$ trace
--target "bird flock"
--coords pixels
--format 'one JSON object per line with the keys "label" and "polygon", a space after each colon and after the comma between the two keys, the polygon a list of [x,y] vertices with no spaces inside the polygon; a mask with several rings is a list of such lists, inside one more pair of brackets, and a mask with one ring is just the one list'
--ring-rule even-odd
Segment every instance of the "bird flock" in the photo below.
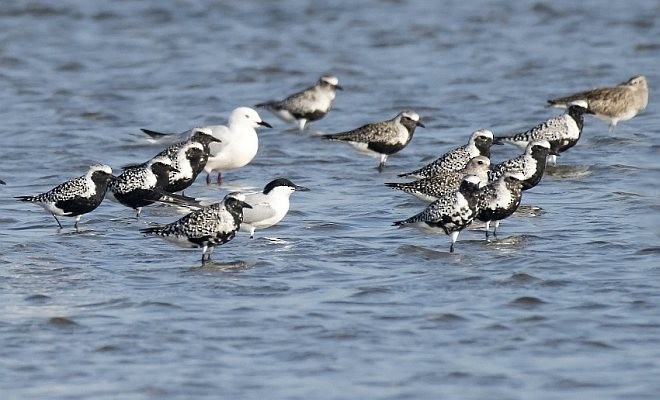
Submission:
{"label": "bird flock", "polygon": [[[139,229],[145,235],[156,236],[184,247],[202,248],[202,264],[209,261],[214,248],[233,239],[239,230],[248,232],[253,239],[256,231],[273,226],[285,217],[289,209],[289,198],[293,192],[310,190],[279,176],[268,183],[261,192],[245,193],[231,192],[218,202],[189,197],[184,194],[202,172],[206,172],[206,184],[212,183],[211,174],[217,171],[216,184],[222,184],[222,173],[248,165],[258,152],[257,127],[273,128],[251,107],[238,107],[230,114],[227,125],[196,127],[181,133],[165,133],[148,129],[141,130],[156,142],[175,141],[146,162],[124,165],[121,173],[115,176],[109,164],[95,164],[82,176],[67,181],[44,193],[16,198],[22,201],[37,204],[51,214],[62,229],[58,216],[74,217],[77,231],[81,216],[95,210],[106,196],[133,210],[139,219],[142,208],[157,203],[182,206],[190,211],[187,215],[169,224]],[[398,177],[417,179],[409,182],[386,182],[386,186],[414,196],[430,204],[415,216],[392,223],[396,226],[409,226],[432,232],[442,232],[451,237],[450,253],[454,251],[459,234],[476,219],[485,223],[487,239],[492,222],[495,236],[500,222],[514,213],[520,204],[523,192],[539,185],[547,165],[555,165],[557,156],[576,145],[582,133],[586,113],[608,122],[611,132],[618,123],[632,118],[646,108],[648,101],[648,89],[645,77],[639,74],[618,85],[588,90],[549,100],[548,106],[567,108],[565,113],[542,122],[528,130],[508,135],[497,136],[487,129],[476,130],[467,139],[467,143],[452,149],[430,163],[410,172],[402,173]],[[319,135],[323,139],[348,143],[361,153],[379,157],[378,171],[383,172],[388,157],[404,149],[411,141],[417,127],[424,128],[420,115],[411,110],[404,110],[391,119],[367,124],[348,131]],[[322,75],[316,84],[283,99],[259,103],[254,107],[264,109],[288,123],[295,123],[301,132],[329,113],[338,90],[343,90],[336,75]],[[524,150],[522,154],[498,164],[491,163],[491,147],[508,143]]]}

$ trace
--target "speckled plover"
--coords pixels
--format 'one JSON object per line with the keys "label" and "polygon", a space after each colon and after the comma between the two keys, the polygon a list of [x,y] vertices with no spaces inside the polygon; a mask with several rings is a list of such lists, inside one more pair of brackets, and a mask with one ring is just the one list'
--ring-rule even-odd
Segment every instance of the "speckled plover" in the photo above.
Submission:
{"label": "speckled plover", "polygon": [[444,171],[455,171],[464,168],[470,159],[480,155],[490,158],[490,149],[493,142],[493,133],[489,130],[483,128],[472,133],[467,144],[451,150],[440,157],[431,163],[419,169],[412,172],[397,175],[403,177],[427,178]]}
{"label": "speckled plover", "polygon": [[495,225],[493,233],[495,236],[497,231],[500,221],[512,215],[518,208],[521,201],[522,194],[523,174],[515,172],[506,172],[495,181],[479,189],[477,193],[478,201],[478,208],[477,219],[486,223],[486,236],[488,239],[490,223],[494,221]]}
{"label": "speckled plover", "polygon": [[178,220],[165,226],[145,228],[140,230],[143,234],[155,235],[183,247],[190,248],[202,248],[202,264],[210,260],[211,254],[215,246],[224,244],[232,240],[239,229],[243,218],[243,210],[251,208],[245,201],[245,195],[229,193],[222,202],[213,204],[192,212]]}
{"label": "speckled plover", "polygon": [[580,92],[567,96],[548,100],[548,104],[555,107],[566,108],[573,102],[578,100],[582,100],[586,102],[589,109],[594,113],[596,117],[608,123],[611,132],[620,121],[625,121],[634,117],[646,108],[648,101],[648,88],[645,76],[641,75],[637,75],[632,77],[628,80],[615,86],[597,88]]}
{"label": "speckled plover", "polygon": [[323,75],[316,84],[301,91],[293,94],[280,101],[271,101],[257,104],[256,107],[262,107],[273,113],[285,122],[296,122],[300,130],[303,130],[309,123],[323,118],[329,111],[336,96],[336,89],[342,90],[337,77],[330,75]]}
{"label": "speckled plover", "polygon": [[490,160],[484,156],[478,156],[471,159],[463,169],[455,171],[444,171],[431,177],[404,183],[385,183],[386,186],[401,190],[414,196],[424,201],[434,201],[459,189],[462,179],[467,175],[474,175],[478,176],[484,186],[487,183]]}
{"label": "speckled plover", "polygon": [[490,167],[488,179],[491,182],[496,180],[506,172],[520,172],[523,176],[523,183],[522,190],[527,190],[536,186],[540,181],[545,171],[546,164],[546,160],[551,150],[550,143],[546,140],[534,141],[529,142],[523,154]]}
{"label": "speckled plover", "polygon": [[113,179],[112,170],[110,166],[103,164],[96,164],[91,166],[85,175],[65,182],[59,185],[47,192],[33,196],[20,196],[16,198],[20,200],[37,204],[53,215],[58,224],[59,228],[63,228],[57,216],[67,216],[76,217],[75,226],[77,230],[81,215],[91,212],[99,206],[104,198],[108,187],[108,182]]}
{"label": "speckled plover", "polygon": [[412,226],[424,231],[433,232],[441,231],[451,236],[450,252],[454,252],[455,243],[459,235],[460,231],[470,225],[477,214],[478,209],[477,206],[478,199],[476,195],[479,189],[480,179],[474,175],[469,175],[463,178],[459,190],[440,198],[431,204],[422,212],[406,220],[394,222],[394,226]]}
{"label": "speckled plover", "polygon": [[565,151],[574,146],[579,140],[583,130],[584,114],[594,114],[588,109],[585,100],[575,100],[568,108],[567,112],[563,114],[545,121],[526,131],[512,135],[495,137],[495,144],[501,144],[506,143],[514,145],[524,150],[529,142],[535,140],[547,140],[551,146],[550,156],[548,158],[550,165],[556,165],[556,155]]}
{"label": "speckled plover", "polygon": [[172,165],[172,161],[166,157],[156,157],[151,160],[144,166],[138,166],[124,170],[121,175],[110,181],[109,188],[113,198],[120,203],[135,210],[137,218],[139,218],[142,207],[152,204],[158,200],[162,195],[156,189],[163,189],[168,183],[170,171],[178,171]]}
{"label": "speckled plover", "polygon": [[347,142],[359,151],[371,155],[380,156],[380,162],[378,169],[381,173],[385,166],[386,161],[389,155],[396,153],[406,147],[413,137],[416,127],[424,127],[418,114],[412,111],[402,111],[395,118],[385,121],[368,124],[353,130],[340,133],[323,135],[322,137],[327,139]]}

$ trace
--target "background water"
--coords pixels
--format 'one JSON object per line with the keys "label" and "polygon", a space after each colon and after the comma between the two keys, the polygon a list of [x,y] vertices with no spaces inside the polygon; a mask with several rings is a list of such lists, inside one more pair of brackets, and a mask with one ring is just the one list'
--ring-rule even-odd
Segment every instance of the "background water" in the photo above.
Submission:
{"label": "background water", "polygon": [[[153,398],[420,399],[424,398],[501,399],[611,398],[657,399],[660,393],[660,202],[658,198],[660,114],[655,94],[660,77],[660,1],[434,2],[418,0],[305,2],[117,1],[4,1],[0,6],[0,178],[8,183],[0,188],[0,391],[2,399],[51,398]],[[115,166],[145,160],[161,149],[141,136],[140,127],[181,131],[195,125],[224,122],[233,108],[283,96],[311,84],[324,72],[336,73],[346,90],[338,94],[333,112],[312,127],[330,133],[393,117],[404,108],[416,109],[426,125],[403,152],[391,157],[384,174],[376,171],[377,160],[354,153],[347,145],[320,141],[313,132],[299,133],[264,111],[261,116],[276,128],[260,131],[260,150],[252,165],[225,174],[226,187],[206,186],[201,179],[187,193],[220,198],[228,188],[260,187],[276,176],[285,176],[313,190],[292,196],[292,210],[281,224],[249,240],[245,233],[215,251],[213,265],[199,269],[200,250],[184,250],[137,233],[147,223],[172,221],[180,216],[166,207],[147,208],[138,223],[130,210],[108,201],[84,218],[78,235],[70,218],[60,233],[53,219],[38,207],[14,201],[13,196],[40,192],[84,172],[91,162],[102,161]],[[381,185],[465,142],[472,131],[485,126],[498,134],[529,127],[562,111],[544,108],[545,99],[581,89],[621,82],[636,74],[646,74],[652,93],[647,111],[608,134],[606,124],[588,117],[581,142],[522,200],[526,210],[501,223],[499,239],[487,242],[479,225],[461,234],[455,254],[448,254],[449,238],[391,227],[391,222],[418,213],[425,204]],[[516,155],[516,149],[496,147],[494,162]]]}

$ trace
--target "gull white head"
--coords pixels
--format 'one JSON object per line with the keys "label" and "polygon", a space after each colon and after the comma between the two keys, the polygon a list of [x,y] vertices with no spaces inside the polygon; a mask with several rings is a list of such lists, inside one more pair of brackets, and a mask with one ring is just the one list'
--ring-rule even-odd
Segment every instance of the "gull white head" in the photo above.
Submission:
{"label": "gull white head", "polygon": [[262,120],[258,113],[254,109],[247,107],[240,107],[233,110],[229,118],[229,126],[248,126],[252,128],[256,128],[262,126],[272,128],[270,124]]}

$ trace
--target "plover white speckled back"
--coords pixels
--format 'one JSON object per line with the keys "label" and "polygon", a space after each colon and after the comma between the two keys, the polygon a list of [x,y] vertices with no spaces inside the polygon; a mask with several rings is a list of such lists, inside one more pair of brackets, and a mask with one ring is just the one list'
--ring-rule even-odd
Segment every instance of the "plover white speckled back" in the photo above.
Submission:
{"label": "plover white speckled back", "polygon": [[419,120],[420,118],[418,114],[412,111],[402,111],[395,118],[385,121],[367,124],[356,129],[340,133],[323,135],[322,137],[326,139],[347,142],[359,151],[371,155],[375,155],[380,157],[380,163],[378,167],[379,172],[383,171],[387,159],[389,155],[396,153],[406,147],[412,139],[416,127],[425,127]]}
{"label": "plover white speckled back", "polygon": [[493,142],[493,133],[489,130],[483,128],[472,133],[467,144],[453,149],[444,154],[434,161],[419,169],[412,172],[397,175],[403,177],[427,178],[445,171],[455,171],[464,168],[470,159],[480,155],[490,158],[490,149]]}
{"label": "plover white speckled back", "polygon": [[495,221],[494,236],[496,234],[500,221],[512,215],[518,208],[520,204],[522,196],[522,186],[524,178],[522,174],[517,172],[506,172],[495,181],[479,189],[477,193],[478,201],[478,212],[476,218],[486,223],[486,236],[488,239],[490,223]]}
{"label": "plover white speckled back", "polygon": [[454,252],[455,243],[461,231],[472,223],[478,212],[478,199],[476,195],[479,191],[480,179],[474,175],[469,175],[463,178],[459,190],[442,197],[432,203],[422,212],[412,217],[405,220],[394,222],[394,226],[410,226],[415,227],[424,231],[433,232],[441,231],[451,236],[450,252]]}
{"label": "plover white speckled back", "polygon": [[228,242],[234,238],[241,225],[243,217],[243,210],[252,207],[244,201],[246,196],[231,193],[226,196],[222,202],[212,204],[192,212],[180,219],[164,226],[141,229],[140,232],[149,235],[155,235],[182,247],[191,248],[202,248],[202,264],[209,261],[214,247]]}
{"label": "plover white speckled back", "polygon": [[256,107],[262,107],[273,113],[286,122],[296,122],[301,131],[311,122],[316,121],[324,117],[330,111],[333,102],[336,96],[336,90],[342,90],[337,77],[332,75],[322,75],[316,84],[301,91],[293,94],[280,101],[271,101],[257,104]]}
{"label": "plover white speckled back", "polygon": [[57,216],[76,216],[75,227],[77,231],[81,216],[94,210],[100,205],[105,196],[109,181],[113,178],[111,166],[103,164],[96,164],[91,166],[85,175],[65,182],[59,185],[47,192],[32,196],[20,196],[15,198],[20,200],[37,204],[53,215],[58,224],[59,228],[63,228]]}
{"label": "plover white speckled back", "polygon": [[385,185],[405,192],[411,194],[424,201],[434,201],[459,189],[462,179],[467,175],[476,175],[484,186],[488,181],[488,173],[490,164],[490,160],[484,156],[478,156],[471,159],[464,168],[456,171],[443,171],[431,177],[404,183],[385,183]]}
{"label": "plover white speckled back", "polygon": [[584,114],[593,114],[587,107],[585,100],[576,100],[568,108],[567,112],[561,115],[549,119],[526,131],[506,136],[501,136],[495,137],[494,143],[499,144],[505,143],[514,145],[524,150],[528,143],[535,140],[546,140],[550,143],[551,147],[549,161],[553,166],[556,162],[556,155],[565,151],[576,145],[582,135],[584,120]]}
{"label": "plover white speckled back", "polygon": [[178,170],[172,167],[172,161],[166,157],[156,157],[149,161],[146,165],[129,168],[123,171],[121,175],[110,181],[109,188],[113,198],[120,203],[136,210],[136,217],[139,218],[142,207],[152,204],[158,200],[161,196],[156,189],[162,189],[168,184],[169,178],[169,172]]}
{"label": "plover white speckled back", "polygon": [[629,120],[637,115],[646,108],[648,101],[648,86],[645,76],[641,75],[637,75],[630,78],[630,79],[615,86],[598,88],[584,91],[567,96],[548,100],[550,106],[565,108],[575,101],[582,100],[586,102],[589,109],[594,113],[596,117],[608,123],[610,127],[610,132],[614,129],[619,122]]}
{"label": "plover white speckled back", "polygon": [[550,143],[546,140],[534,141],[529,142],[523,154],[490,167],[488,180],[492,182],[496,180],[505,173],[509,172],[513,173],[517,172],[523,174],[523,183],[522,190],[527,190],[536,186],[540,181],[545,171],[546,161],[551,149]]}

